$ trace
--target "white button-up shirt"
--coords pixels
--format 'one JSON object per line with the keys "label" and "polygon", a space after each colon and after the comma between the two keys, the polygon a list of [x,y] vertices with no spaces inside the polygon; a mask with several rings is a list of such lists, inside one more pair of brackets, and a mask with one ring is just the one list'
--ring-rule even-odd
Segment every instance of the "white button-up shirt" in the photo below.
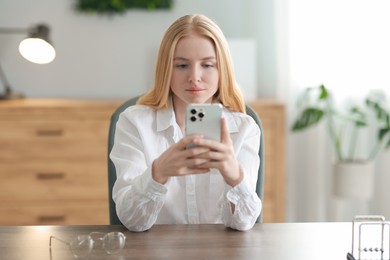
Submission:
{"label": "white button-up shirt", "polygon": [[[114,145],[110,157],[116,167],[117,179],[113,189],[113,199],[116,204],[117,215],[121,221],[130,231],[143,231],[149,229],[154,224],[181,224],[222,223],[228,227],[239,230],[247,230],[252,228],[262,209],[262,203],[256,193],[256,185],[260,160],[258,154],[261,133],[258,126],[250,116],[242,113],[232,112],[224,108],[222,116],[226,119],[236,155],[242,169],[244,178],[241,183],[233,187],[227,185],[218,170],[212,169],[209,173],[183,176],[179,177],[170,177],[167,183],[163,184],[158,183],[152,179],[151,169],[153,161],[162,153],[183,137],[181,130],[176,121],[174,112],[172,108],[156,110],[146,106],[136,105],[128,108],[120,115],[116,128]],[[235,205],[235,209],[232,213],[231,203]]]}

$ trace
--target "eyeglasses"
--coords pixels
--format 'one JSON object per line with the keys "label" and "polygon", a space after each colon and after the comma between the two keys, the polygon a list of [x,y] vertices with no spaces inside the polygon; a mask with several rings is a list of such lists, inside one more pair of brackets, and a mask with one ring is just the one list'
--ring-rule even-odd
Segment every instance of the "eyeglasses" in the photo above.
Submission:
{"label": "eyeglasses", "polygon": [[93,232],[87,235],[79,235],[70,241],[66,241],[62,239],[58,238],[54,236],[50,236],[49,244],[50,252],[52,247],[52,240],[54,239],[59,241],[68,245],[74,257],[78,258],[81,257],[85,257],[89,255],[94,247],[95,243],[101,241],[103,250],[104,249],[107,254],[113,254],[117,253],[123,249],[125,245],[125,241],[126,239],[125,235],[121,232],[113,232],[107,233],[97,232]]}

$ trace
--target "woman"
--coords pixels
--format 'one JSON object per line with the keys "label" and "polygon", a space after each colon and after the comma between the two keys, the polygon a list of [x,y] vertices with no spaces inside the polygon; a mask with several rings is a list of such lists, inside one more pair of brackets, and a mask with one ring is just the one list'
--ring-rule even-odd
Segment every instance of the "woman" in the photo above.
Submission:
{"label": "woman", "polygon": [[[245,104],[234,77],[233,67],[226,40],[220,28],[208,18],[202,15],[187,15],[176,20],[168,29],[163,37],[157,59],[154,88],[139,99],[137,105],[127,108],[120,116],[117,124],[114,144],[110,157],[116,167],[117,179],[113,189],[113,197],[119,219],[130,231],[144,231],[156,224],[179,224],[222,223],[228,227],[243,231],[252,228],[261,211],[262,205],[255,191],[259,164],[258,152],[261,132],[253,119],[245,114]],[[224,106],[221,124],[221,142],[206,139],[199,135],[185,136],[185,114],[186,106],[191,103],[220,103]],[[196,144],[190,148],[185,148],[190,144]]]}

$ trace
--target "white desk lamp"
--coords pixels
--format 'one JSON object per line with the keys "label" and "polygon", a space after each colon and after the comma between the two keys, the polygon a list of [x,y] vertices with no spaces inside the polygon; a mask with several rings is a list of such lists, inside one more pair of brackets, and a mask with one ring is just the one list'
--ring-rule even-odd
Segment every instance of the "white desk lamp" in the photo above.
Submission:
{"label": "white desk lamp", "polygon": [[[49,63],[53,61],[56,55],[55,49],[51,44],[48,36],[49,34],[49,26],[42,24],[26,29],[14,28],[0,28],[0,34],[13,34],[28,33],[28,37],[21,42],[19,46],[19,51],[22,56],[29,61],[33,63],[40,64],[45,64]],[[13,92],[10,85],[5,76],[4,72],[0,65],[0,80],[4,88],[4,93],[0,94],[0,99],[16,99],[23,98],[22,94]]]}

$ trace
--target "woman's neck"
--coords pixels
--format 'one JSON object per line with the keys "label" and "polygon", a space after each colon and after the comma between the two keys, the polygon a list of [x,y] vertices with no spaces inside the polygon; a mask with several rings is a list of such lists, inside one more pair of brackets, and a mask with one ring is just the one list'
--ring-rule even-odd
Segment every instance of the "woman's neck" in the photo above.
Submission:
{"label": "woman's neck", "polygon": [[179,126],[184,134],[185,132],[185,128],[186,110],[186,104],[183,103],[179,101],[179,102],[173,98],[172,99],[173,107],[175,115],[176,121],[176,122]]}

